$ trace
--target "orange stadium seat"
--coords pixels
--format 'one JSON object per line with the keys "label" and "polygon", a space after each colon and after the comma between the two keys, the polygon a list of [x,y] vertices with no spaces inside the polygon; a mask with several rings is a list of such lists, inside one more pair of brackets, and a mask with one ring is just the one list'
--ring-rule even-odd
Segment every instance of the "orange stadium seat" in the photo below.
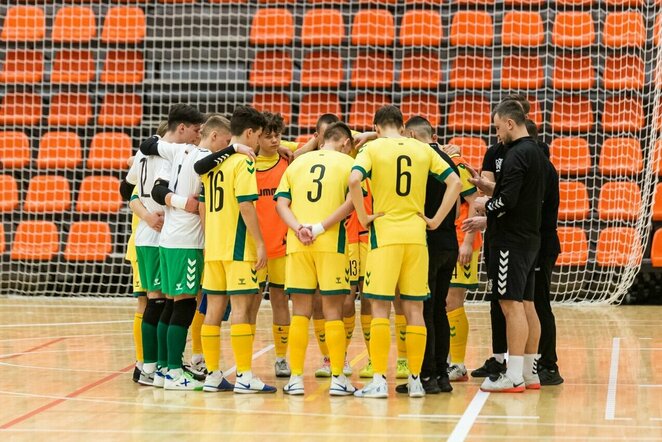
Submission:
{"label": "orange stadium seat", "polygon": [[607,55],[604,72],[604,87],[608,90],[635,89],[643,89],[645,82],[645,69],[644,62],[641,57],[635,54],[623,54],[619,55]]}
{"label": "orange stadium seat", "polygon": [[392,57],[385,53],[374,52],[360,52],[353,61],[350,80],[351,87],[358,88],[373,89],[392,88],[394,77],[394,63]]}
{"label": "orange stadium seat", "polygon": [[94,13],[91,8],[83,6],[63,6],[58,10],[54,20],[51,38],[54,43],[89,43],[96,35],[96,21]]}
{"label": "orange stadium seat", "polygon": [[302,44],[306,46],[341,45],[345,37],[345,27],[343,18],[340,10],[334,9],[311,9],[305,15],[303,19],[301,38]]}
{"label": "orange stadium seat", "polygon": [[490,130],[491,122],[491,108],[489,100],[481,96],[473,96],[472,95],[455,97],[450,103],[447,120],[447,128],[452,132],[486,132]]}
{"label": "orange stadium seat", "polygon": [[80,94],[60,93],[52,97],[49,109],[48,124],[51,126],[86,126],[92,118],[93,114],[92,107],[89,96],[84,93]]}
{"label": "orange stadium seat", "polygon": [[629,182],[609,182],[604,184],[601,189],[598,204],[598,215],[601,220],[611,220],[632,221],[636,219],[641,205],[641,194],[639,186],[634,182]]}
{"label": "orange stadium seat", "polygon": [[443,35],[441,17],[438,11],[424,10],[409,10],[404,15],[400,26],[399,39],[400,45],[405,46],[440,46]]}
{"label": "orange stadium seat", "polygon": [[559,206],[558,217],[559,221],[580,220],[586,219],[589,215],[590,210],[590,206],[587,189],[583,183],[576,181],[559,181]]}
{"label": "orange stadium seat", "polygon": [[59,251],[59,236],[57,228],[53,222],[47,221],[22,221],[18,226],[12,244],[12,248],[10,256],[12,260],[32,260],[45,261],[53,259]]}
{"label": "orange stadium seat", "polygon": [[555,0],[555,1],[558,5],[569,6],[590,6],[595,0]]}
{"label": "orange stadium seat", "polygon": [[653,221],[662,221],[662,183],[658,183],[656,186],[655,196],[653,208]]}
{"label": "orange stadium seat", "polygon": [[542,125],[542,109],[539,102],[535,96],[528,96],[527,98],[530,103],[530,110],[528,116],[536,125],[539,129]]}
{"label": "orange stadium seat", "polygon": [[563,96],[555,99],[552,110],[551,123],[553,132],[588,132],[594,124],[594,115],[591,103],[588,98],[577,96]]}
{"label": "orange stadium seat", "polygon": [[60,50],[55,55],[51,76],[51,82],[55,84],[87,84],[94,80],[95,72],[95,62],[91,51],[87,50]]}
{"label": "orange stadium seat", "polygon": [[461,154],[468,164],[477,171],[481,170],[484,156],[488,148],[486,143],[483,138],[477,137],[453,137],[448,142],[448,144],[453,144],[459,146],[461,149]]}
{"label": "orange stadium seat", "polygon": [[642,152],[639,139],[633,138],[620,137],[616,138],[605,139],[600,153],[598,166],[601,174],[609,176],[617,175],[622,176],[630,176],[638,174],[643,171],[643,163]]}
{"label": "orange stadium seat", "polygon": [[440,124],[441,118],[439,101],[435,94],[412,94],[403,97],[400,105],[405,121],[414,116],[419,115],[427,119],[431,124],[433,128],[438,127]]}
{"label": "orange stadium seat", "polygon": [[602,116],[602,123],[603,129],[607,132],[637,132],[643,129],[645,122],[643,103],[640,98],[633,98],[611,97],[606,99]]}
{"label": "orange stadium seat", "polygon": [[554,57],[553,82],[553,88],[561,90],[579,90],[592,88],[595,84],[596,80],[596,76],[590,55],[574,54],[566,54]]}
{"label": "orange stadium seat", "polygon": [[80,186],[76,207],[76,211],[80,213],[101,213],[108,214],[117,213],[121,208],[123,203],[119,192],[120,182],[116,177],[110,176],[86,176],[83,180]]}
{"label": "orange stadium seat", "polygon": [[487,57],[475,55],[459,55],[452,61],[451,66],[449,82],[450,87],[456,89],[489,89],[492,84],[492,61],[491,57]]}
{"label": "orange stadium seat", "polygon": [[0,106],[0,125],[34,126],[39,124],[42,116],[42,101],[40,96],[36,94],[25,92],[24,93],[10,92],[3,97]]}
{"label": "orange stadium seat", "polygon": [[596,260],[599,265],[604,266],[623,266],[628,265],[630,254],[641,248],[640,240],[634,228],[624,227],[607,227],[600,232],[597,244],[596,253]]}
{"label": "orange stadium seat", "polygon": [[493,42],[493,25],[491,13],[484,11],[459,11],[454,14],[451,24],[450,35],[450,44],[453,46],[467,46],[484,47],[491,46]]}
{"label": "orange stadium seat", "polygon": [[391,105],[391,100],[388,95],[375,93],[361,93],[356,95],[350,106],[349,126],[358,130],[367,130],[373,128],[373,118],[378,109],[386,105]]}
{"label": "orange stadium seat", "polygon": [[0,37],[3,41],[18,42],[36,42],[44,39],[46,31],[44,11],[40,8],[35,6],[11,6],[5,16],[2,30]]}
{"label": "orange stadium seat", "polygon": [[68,261],[92,261],[99,262],[103,261],[109,256],[112,251],[111,233],[108,223],[99,221],[81,221],[72,224],[64,252],[64,258]]}
{"label": "orange stadium seat", "polygon": [[285,124],[289,125],[291,118],[291,104],[289,95],[282,93],[257,93],[253,95],[252,106],[260,112],[268,111],[281,114],[283,116]]}
{"label": "orange stadium seat", "polygon": [[4,254],[6,250],[6,246],[5,233],[4,225],[0,223],[0,254]]}
{"label": "orange stadium seat", "polygon": [[113,44],[119,43],[130,44],[137,44],[142,42],[146,35],[146,19],[143,10],[139,7],[127,7],[120,6],[116,7],[112,7],[106,14],[103,26],[101,37],[102,42]]}
{"label": "orange stadium seat", "polygon": [[404,56],[400,72],[400,87],[403,89],[436,89],[439,85],[442,79],[442,72],[440,60],[436,54],[424,51],[416,54],[411,53]]}
{"label": "orange stadium seat", "polygon": [[288,87],[292,81],[293,71],[292,59],[289,52],[277,50],[276,51],[269,50],[265,51],[257,51],[251,67],[249,83],[252,87]]}
{"label": "orange stadium seat", "polygon": [[301,145],[302,144],[304,144],[310,140],[313,136],[313,134],[300,134],[295,138],[295,142],[296,142]]}
{"label": "orange stadium seat", "polygon": [[11,212],[17,209],[19,205],[18,186],[15,179],[10,175],[0,175],[0,212]]}
{"label": "orange stadium seat", "polygon": [[656,143],[656,150],[658,153],[657,161],[655,161],[655,165],[654,166],[658,176],[662,176],[662,140],[658,140]]}
{"label": "orange stadium seat", "polygon": [[502,36],[501,40],[503,46],[530,47],[536,47],[543,44],[545,35],[543,22],[540,13],[533,11],[510,11],[505,14],[502,24]]}
{"label": "orange stadium seat", "polygon": [[31,213],[60,213],[71,209],[71,190],[69,182],[65,177],[56,175],[41,175],[31,178],[28,188],[23,207],[24,212]]}
{"label": "orange stadium seat", "polygon": [[587,139],[572,137],[558,137],[553,140],[550,147],[551,160],[560,175],[581,176],[586,175],[590,172],[591,166],[591,156]]}
{"label": "orange stadium seat", "polygon": [[557,266],[576,266],[585,265],[588,260],[588,240],[585,232],[582,228],[574,227],[559,227],[557,231],[561,247],[561,252],[558,257],[556,263]]}
{"label": "orange stadium seat", "polygon": [[87,169],[92,170],[123,170],[128,168],[127,161],[132,154],[132,140],[127,134],[120,132],[101,132],[95,134],[91,142],[89,154],[86,165]]}
{"label": "orange stadium seat", "polygon": [[342,119],[341,107],[338,95],[334,93],[316,93],[305,94],[302,98],[299,107],[298,126],[304,128],[310,128],[315,127],[318,117],[322,114],[327,113],[331,113],[336,115]]}
{"label": "orange stadium seat", "polygon": [[133,84],[138,85],[142,83],[145,75],[143,55],[141,51],[133,51],[113,50],[108,52],[105,60],[100,78],[101,84]]}
{"label": "orange stadium seat", "polygon": [[654,28],[654,32],[653,36],[654,40],[654,44],[658,46],[662,45],[662,15],[658,15],[658,16],[655,22]]}
{"label": "orange stadium seat", "polygon": [[74,169],[78,167],[82,164],[82,153],[81,140],[75,132],[64,132],[57,131],[53,132],[48,132],[42,136],[39,145],[38,156],[36,164],[38,169]]}
{"label": "orange stadium seat", "polygon": [[254,45],[287,45],[291,44],[294,38],[294,21],[292,15],[287,9],[277,8],[264,8],[258,10],[253,19],[250,34],[250,43]]}
{"label": "orange stadium seat", "polygon": [[515,55],[504,56],[501,71],[501,89],[538,89],[544,87],[544,75],[543,66],[538,56],[534,55],[528,55],[519,54]]}
{"label": "orange stadium seat", "polygon": [[344,77],[343,62],[338,51],[334,50],[322,50],[309,52],[304,56],[301,74],[301,86],[309,88],[330,88],[334,89],[339,88]]}
{"label": "orange stadium seat", "polygon": [[358,11],[354,16],[352,27],[351,42],[354,45],[367,46],[391,46],[395,39],[395,27],[393,15],[387,9],[368,9]]}
{"label": "orange stadium seat", "polygon": [[595,27],[592,16],[589,12],[584,12],[575,11],[571,12],[558,12],[555,18],[552,33],[552,43],[557,46],[563,48],[578,48],[590,46],[596,42]]}
{"label": "orange stadium seat", "polygon": [[132,94],[107,93],[104,98],[101,107],[98,118],[98,124],[102,126],[114,126],[118,127],[127,126],[139,126],[142,118],[142,100],[140,95]]}
{"label": "orange stadium seat", "polygon": [[22,168],[29,165],[31,157],[30,146],[30,142],[27,135],[23,132],[17,131],[0,131],[0,166],[5,169],[14,168]]}
{"label": "orange stadium seat", "polygon": [[657,267],[662,267],[662,229],[657,229],[654,234],[651,249],[651,262],[652,266]]}
{"label": "orange stadium seat", "polygon": [[644,23],[644,19],[641,13],[637,11],[609,12],[606,17],[603,32],[603,41],[606,46],[610,48],[635,47],[644,47],[646,42],[646,28]]}
{"label": "orange stadium seat", "polygon": [[10,50],[5,53],[5,57],[0,75],[0,83],[23,84],[28,84],[39,83],[42,81],[44,66],[44,59],[42,51],[24,50]]}

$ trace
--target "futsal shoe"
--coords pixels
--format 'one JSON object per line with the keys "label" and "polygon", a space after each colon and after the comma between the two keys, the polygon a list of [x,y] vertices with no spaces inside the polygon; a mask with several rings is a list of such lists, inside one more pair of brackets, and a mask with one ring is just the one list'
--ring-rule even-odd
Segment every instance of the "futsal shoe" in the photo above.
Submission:
{"label": "futsal shoe", "polygon": [[164,387],[165,390],[172,390],[195,391],[202,391],[203,387],[203,383],[194,379],[192,375],[182,369],[183,370],[170,370],[165,378]]}
{"label": "futsal shoe", "polygon": [[385,378],[379,375],[375,375],[372,381],[366,385],[361,389],[356,390],[354,393],[354,397],[367,398],[388,398],[388,385]]}
{"label": "futsal shoe", "polygon": [[[430,378],[426,379],[420,379],[420,382],[426,394],[438,394],[444,391],[440,386],[438,378]],[[410,390],[409,387],[409,382],[403,384],[397,385],[395,389],[397,393],[408,394]],[[452,386],[451,388],[449,383],[448,385],[451,389],[447,391],[452,391]],[[447,378],[446,381],[448,383]]]}
{"label": "futsal shoe", "polygon": [[198,376],[202,376],[203,380],[209,373],[207,369],[206,364],[202,355],[192,355],[191,362],[188,366],[191,373]]}
{"label": "futsal shoe", "polygon": [[159,388],[163,388],[165,383],[165,378],[168,372],[168,368],[166,367],[161,367],[157,366],[157,368],[155,372],[154,373],[154,380],[152,386]]}
{"label": "futsal shoe", "polygon": [[332,396],[347,396],[355,394],[356,389],[347,378],[344,374],[336,376],[332,376],[330,388],[329,393]]}
{"label": "futsal shoe", "polygon": [[497,376],[491,376],[485,379],[480,388],[483,392],[506,393],[520,393],[525,391],[525,385],[524,380],[518,383],[513,382],[509,377],[504,374],[500,374]]}
{"label": "futsal shoe", "polygon": [[287,384],[283,388],[284,393],[290,395],[304,395],[304,384],[302,375],[291,375],[289,380]]}
{"label": "futsal shoe", "polygon": [[372,378],[374,374],[374,372],[371,361],[369,359],[367,364],[364,368],[360,370],[359,375],[360,378]]}
{"label": "futsal shoe", "polygon": [[274,365],[275,373],[276,377],[282,378],[291,376],[291,370],[288,363],[286,359],[282,358],[283,359],[277,359]]}
{"label": "futsal shoe", "polygon": [[534,374],[530,375],[524,376],[525,386],[526,389],[535,390],[539,390],[541,387],[541,383],[538,374]]}
{"label": "futsal shoe", "polygon": [[464,382],[468,381],[468,377],[466,367],[462,364],[456,364],[450,366],[448,370],[448,377],[451,382]]}
{"label": "futsal shoe", "polygon": [[343,374],[346,376],[350,376],[353,374],[353,370],[347,359],[347,356],[345,356],[344,364],[343,369]]}
{"label": "futsal shoe", "polygon": [[276,388],[265,384],[257,377],[253,376],[251,372],[246,372],[241,374],[237,373],[235,381],[234,393],[243,394],[272,393],[276,393]]}
{"label": "futsal shoe", "polygon": [[315,377],[327,378],[331,377],[331,372],[330,361],[329,357],[325,356],[323,360],[322,366],[315,371]]}
{"label": "futsal shoe", "polygon": [[419,398],[424,397],[426,393],[424,388],[421,382],[420,376],[416,376],[410,375],[408,382],[408,394],[410,398]]}
{"label": "futsal shoe", "polygon": [[154,378],[154,373],[147,373],[141,370],[139,378],[137,382],[141,385],[148,386],[153,386]]}
{"label": "futsal shoe", "polygon": [[542,386],[550,386],[559,385],[563,383],[564,381],[557,369],[551,369],[544,367],[539,367],[538,372],[539,379]]}
{"label": "futsal shoe", "polygon": [[132,376],[132,381],[138,383],[139,381],[142,370],[142,363],[140,362],[136,362]]}
{"label": "futsal shoe", "polygon": [[183,370],[191,375],[192,378],[200,382],[204,382],[206,378],[206,374],[199,372],[190,365],[188,364],[183,363],[182,366]]}
{"label": "futsal shoe", "polygon": [[396,368],[396,379],[408,379],[410,375],[410,372],[408,366],[408,362],[406,358],[398,358]]}
{"label": "futsal shoe", "polygon": [[497,361],[494,357],[490,357],[492,358],[487,359],[484,364],[480,367],[476,369],[471,372],[471,376],[475,378],[485,378],[494,375],[505,373],[507,369],[507,366],[505,361],[501,363]]}
{"label": "futsal shoe", "polygon": [[202,390],[206,392],[226,392],[234,390],[234,385],[225,379],[223,372],[221,370],[217,370],[208,374],[203,385]]}
{"label": "futsal shoe", "polygon": [[[440,392],[447,393],[452,392],[453,388],[450,382],[450,380],[448,376],[438,376],[436,379]],[[425,381],[423,381],[424,389],[425,387]],[[427,388],[426,387],[426,392],[428,392]]]}

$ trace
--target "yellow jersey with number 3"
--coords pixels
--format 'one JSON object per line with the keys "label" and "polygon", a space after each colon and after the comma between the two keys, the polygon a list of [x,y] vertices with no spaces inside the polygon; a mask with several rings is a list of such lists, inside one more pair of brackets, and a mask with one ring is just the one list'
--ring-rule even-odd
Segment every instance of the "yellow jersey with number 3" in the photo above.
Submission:
{"label": "yellow jersey with number 3", "polygon": [[370,227],[370,238],[369,242],[371,249],[389,245],[402,244],[426,244],[426,223],[420,216],[424,211],[427,178],[430,175],[443,182],[449,174],[453,173],[452,167],[439,156],[429,145],[410,138],[401,137],[399,138],[380,138],[367,144],[359,151],[352,169],[361,172],[364,179],[369,177],[373,198],[373,213],[384,213],[385,215],[376,219]]}
{"label": "yellow jersey with number 3", "polygon": [[255,163],[244,155],[234,154],[222,163],[200,178],[204,187],[205,215],[205,261],[255,261],[257,257],[254,240],[247,230],[246,225],[240,213],[239,203],[246,202],[252,203],[258,199],[257,183],[255,173]]}

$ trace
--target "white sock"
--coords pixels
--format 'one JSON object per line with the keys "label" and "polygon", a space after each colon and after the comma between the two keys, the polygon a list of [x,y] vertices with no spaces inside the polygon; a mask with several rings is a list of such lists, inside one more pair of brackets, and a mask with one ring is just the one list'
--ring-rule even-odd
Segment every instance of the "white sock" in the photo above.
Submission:
{"label": "white sock", "polygon": [[496,360],[497,362],[502,363],[505,361],[505,354],[503,353],[496,354],[496,353],[492,355]]}
{"label": "white sock", "polygon": [[529,377],[537,374],[537,366],[536,361],[539,357],[539,354],[524,354],[523,373],[524,376]]}
{"label": "white sock", "polygon": [[508,377],[515,383],[519,383],[523,381],[523,372],[524,356],[518,356],[510,355],[506,375]]}
{"label": "white sock", "polygon": [[204,361],[204,356],[201,354],[193,354],[191,358],[191,360],[192,364],[196,364],[200,363]]}
{"label": "white sock", "polygon": [[156,362],[152,363],[143,363],[143,371],[148,374],[154,373],[156,370],[157,366]]}

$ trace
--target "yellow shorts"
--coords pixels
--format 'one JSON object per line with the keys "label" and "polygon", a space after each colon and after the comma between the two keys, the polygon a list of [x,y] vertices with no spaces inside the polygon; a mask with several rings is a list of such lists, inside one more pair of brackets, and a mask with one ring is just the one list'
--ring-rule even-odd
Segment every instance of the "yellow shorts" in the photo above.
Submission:
{"label": "yellow shorts", "polygon": [[145,296],[147,291],[142,287],[141,283],[139,270],[138,263],[136,259],[130,261],[132,268],[132,277],[133,295],[134,297]]}
{"label": "yellow shorts", "polygon": [[382,300],[393,300],[398,287],[401,299],[423,301],[429,297],[429,288],[427,283],[429,262],[427,246],[418,244],[402,244],[379,247],[368,252],[363,291],[366,298]]}
{"label": "yellow shorts", "polygon": [[296,252],[288,255],[286,262],[286,294],[314,294],[318,287],[321,295],[350,295],[350,281],[348,261],[347,255],[333,252]]}
{"label": "yellow shorts", "polygon": [[259,289],[258,282],[258,277],[254,261],[206,261],[204,266],[202,287],[205,293],[212,295],[244,295],[257,294]]}
{"label": "yellow shorts", "polygon": [[279,258],[269,259],[266,267],[258,271],[258,279],[260,286],[264,286],[268,277],[270,287],[281,288],[285,288],[285,277],[286,257],[284,256]]}
{"label": "yellow shorts", "polygon": [[479,250],[474,250],[472,256],[470,263],[466,265],[463,265],[458,262],[451,278],[450,287],[457,287],[469,289],[476,289],[478,286],[478,270]]}
{"label": "yellow shorts", "polygon": [[349,267],[350,271],[350,282],[351,286],[357,286],[359,282],[364,281],[368,248],[368,244],[364,242],[357,242],[348,244]]}

